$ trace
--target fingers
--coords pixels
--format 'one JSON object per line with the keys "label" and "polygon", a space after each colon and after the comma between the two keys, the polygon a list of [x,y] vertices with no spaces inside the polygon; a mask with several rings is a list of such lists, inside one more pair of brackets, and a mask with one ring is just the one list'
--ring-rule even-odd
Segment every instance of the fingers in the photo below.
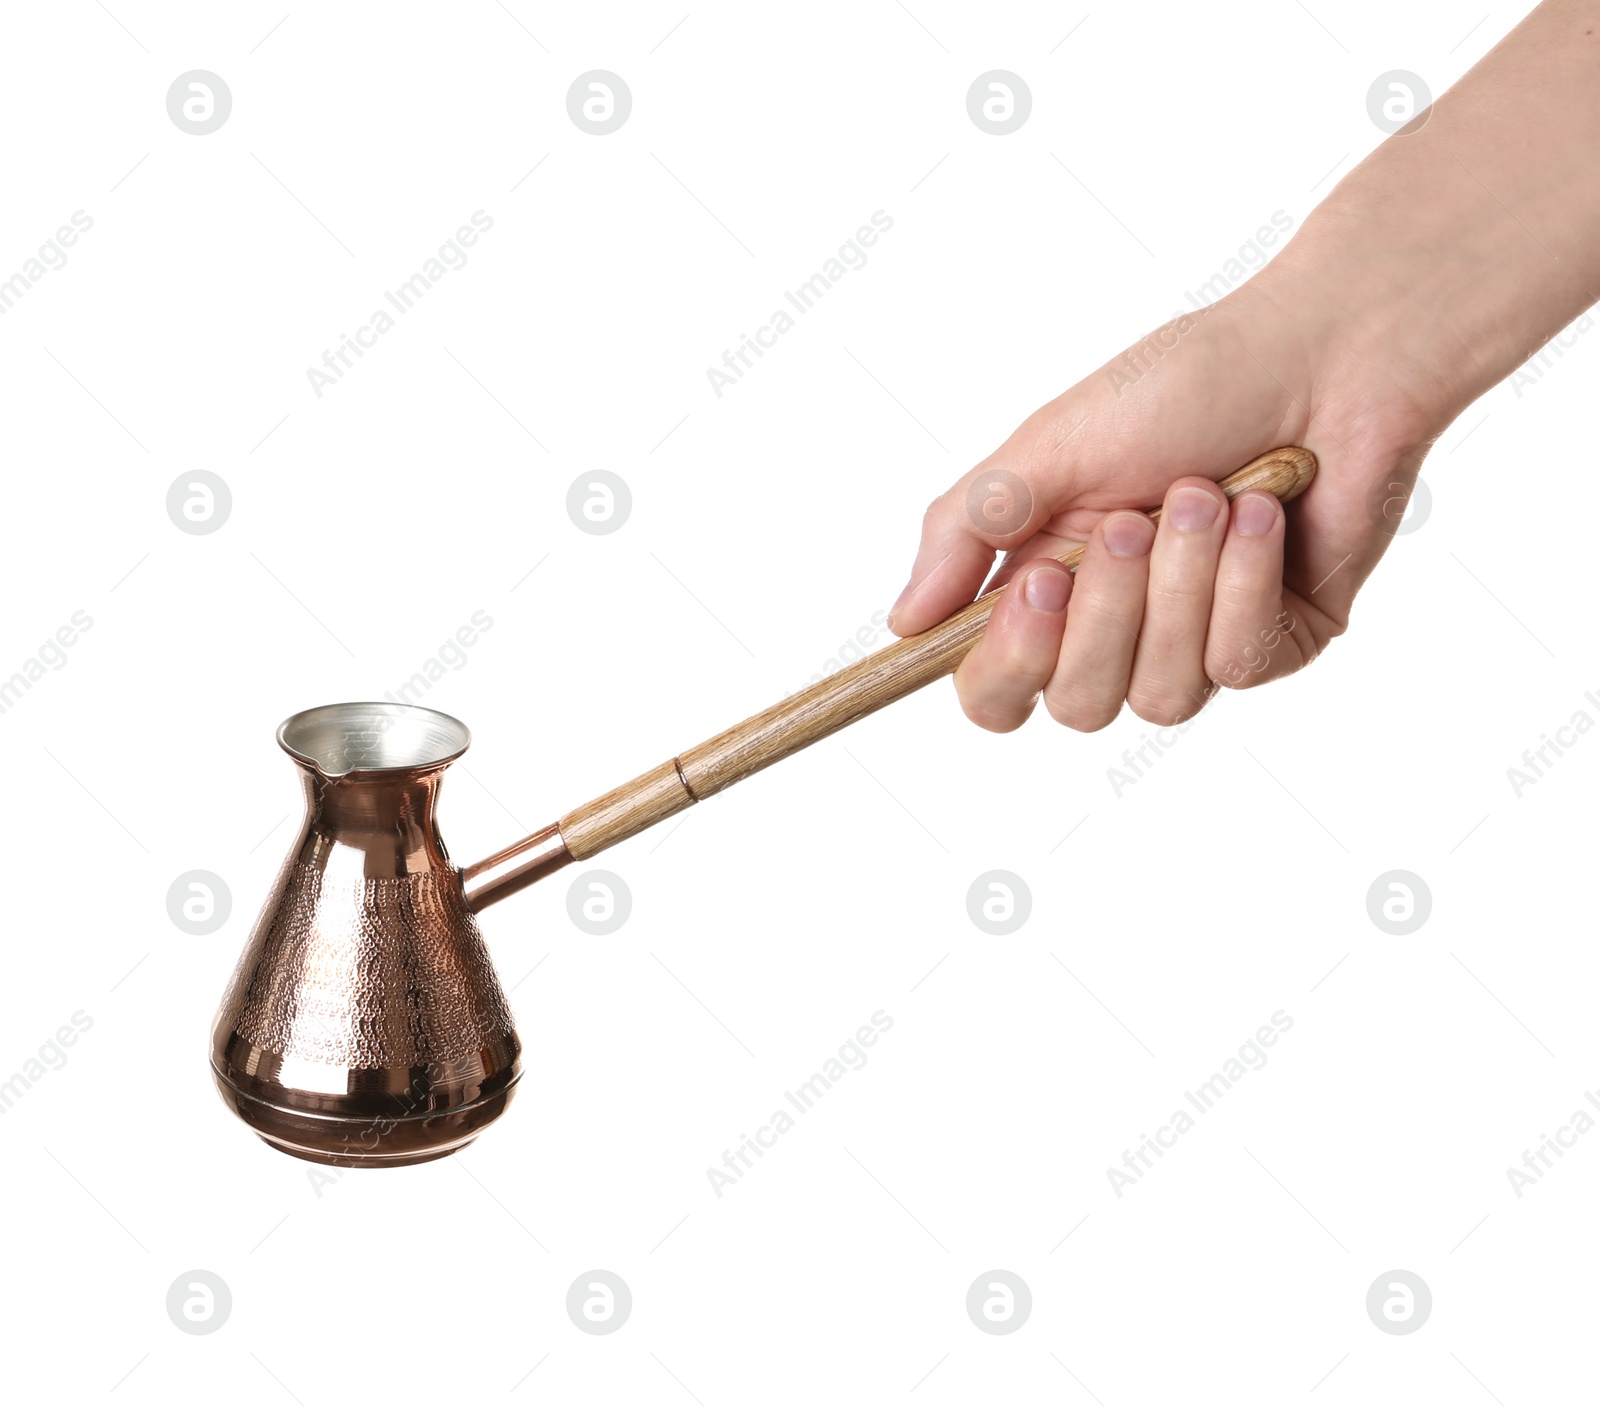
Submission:
{"label": "fingers", "polygon": [[1151,556],[1144,618],[1127,693],[1128,702],[1140,718],[1168,726],[1196,714],[1215,690],[1206,669],[1206,649],[1217,568],[1230,519],[1226,495],[1211,481],[1190,477],[1176,481],[1168,491]]}
{"label": "fingers", "polygon": [[[1195,715],[1221,686],[1242,687],[1289,672],[1309,658],[1303,625],[1286,610],[1283,583],[1285,513],[1273,495],[1252,491],[1231,504],[1212,481],[1186,477],[1170,487],[1158,526],[1138,512],[1120,511],[1104,516],[1089,534],[1076,581],[1053,560],[1020,561],[981,638],[955,675],[957,688],[966,716],[991,731],[1011,731],[1028,719],[1041,695],[1053,719],[1078,731],[1096,731],[1115,720],[1125,699],[1141,719],[1168,726]],[[1026,542],[1027,552],[1057,545],[1049,531]]]}
{"label": "fingers", "polygon": [[1300,648],[1284,649],[1285,639],[1299,623],[1283,609],[1284,513],[1282,505],[1270,494],[1254,492],[1242,495],[1232,505],[1231,523],[1218,564],[1206,658],[1207,677],[1227,687],[1242,688],[1277,676],[1299,665]]}
{"label": "fingers", "polygon": [[1020,726],[1031,715],[1039,695],[1057,668],[1073,585],[1072,575],[1056,561],[1042,560],[1019,569],[993,609],[986,631],[960,665],[954,678],[962,707],[969,719],[992,732],[1009,732]]}
{"label": "fingers", "polygon": [[1081,565],[1056,667],[1044,691],[1045,706],[1057,722],[1079,731],[1095,731],[1110,724],[1117,716],[1126,697],[1144,612],[1151,550],[1157,536],[1156,526],[1141,512],[1118,512],[1107,516],[1090,536]]}

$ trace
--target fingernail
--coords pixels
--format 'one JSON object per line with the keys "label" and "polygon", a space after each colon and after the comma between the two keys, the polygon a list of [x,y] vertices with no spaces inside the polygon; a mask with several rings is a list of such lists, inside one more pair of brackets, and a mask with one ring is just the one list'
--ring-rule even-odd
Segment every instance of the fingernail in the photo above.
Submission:
{"label": "fingernail", "polygon": [[1064,570],[1047,566],[1032,571],[1025,582],[1025,597],[1029,606],[1036,610],[1047,613],[1057,613],[1066,608],[1070,587],[1070,575]]}
{"label": "fingernail", "polygon": [[1167,521],[1180,531],[1197,532],[1209,528],[1216,520],[1219,505],[1216,498],[1204,490],[1196,488],[1186,488],[1174,495],[1166,516]]}
{"label": "fingernail", "polygon": [[1235,527],[1240,536],[1253,537],[1266,535],[1275,524],[1279,510],[1276,498],[1260,493],[1251,492],[1244,495],[1237,501],[1235,512]]}
{"label": "fingernail", "polygon": [[1155,527],[1144,514],[1128,513],[1117,513],[1107,518],[1103,530],[1103,537],[1107,548],[1111,554],[1121,558],[1135,558],[1145,556],[1150,552],[1155,536]]}

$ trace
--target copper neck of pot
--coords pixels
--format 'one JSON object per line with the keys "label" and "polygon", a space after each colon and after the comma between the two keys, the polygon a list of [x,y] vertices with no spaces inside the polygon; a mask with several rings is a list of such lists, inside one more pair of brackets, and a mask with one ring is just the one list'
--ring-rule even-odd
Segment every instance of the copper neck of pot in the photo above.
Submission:
{"label": "copper neck of pot", "polygon": [[443,768],[402,776],[353,773],[333,779],[302,763],[301,776],[307,806],[306,831],[327,845],[360,850],[365,854],[368,877],[407,874],[452,867],[436,825],[436,804]]}

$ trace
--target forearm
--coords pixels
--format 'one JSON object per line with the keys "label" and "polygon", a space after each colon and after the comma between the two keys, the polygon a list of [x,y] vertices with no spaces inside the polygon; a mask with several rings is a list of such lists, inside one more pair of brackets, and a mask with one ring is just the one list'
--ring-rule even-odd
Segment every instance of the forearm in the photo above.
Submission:
{"label": "forearm", "polygon": [[1600,297],[1600,0],[1547,0],[1436,104],[1421,129],[1391,138],[1348,176],[1312,215],[1270,270],[1269,289],[1314,310],[1312,336],[1325,336],[1339,371],[1370,379],[1376,396],[1391,394],[1411,408],[1431,434],[1537,351],[1542,344]]}

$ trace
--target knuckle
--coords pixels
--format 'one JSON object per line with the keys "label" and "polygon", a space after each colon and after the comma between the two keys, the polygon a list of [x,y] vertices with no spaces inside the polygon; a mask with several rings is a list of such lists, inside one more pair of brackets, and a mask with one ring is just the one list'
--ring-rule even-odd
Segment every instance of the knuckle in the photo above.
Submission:
{"label": "knuckle", "polygon": [[1147,615],[1158,616],[1166,614],[1185,619],[1200,614],[1209,615],[1215,604],[1214,583],[1209,576],[1202,577],[1173,573],[1151,581],[1148,588]]}
{"label": "knuckle", "polygon": [[1087,573],[1081,566],[1075,578],[1071,607],[1089,638],[1091,648],[1099,654],[1109,655],[1130,637],[1137,637],[1144,607],[1143,589],[1133,598],[1106,585],[1103,574]]}
{"label": "knuckle", "polygon": [[1206,700],[1205,696],[1189,695],[1160,688],[1136,688],[1129,693],[1129,707],[1141,720],[1158,726],[1169,727],[1185,722],[1200,711]]}
{"label": "knuckle", "polygon": [[1236,620],[1252,620],[1264,615],[1266,591],[1276,586],[1276,582],[1246,583],[1227,573],[1219,573],[1215,586],[1213,601],[1213,611],[1216,615]]}
{"label": "knuckle", "polygon": [[995,733],[1008,733],[1017,729],[1027,718],[1032,710],[1032,702],[1019,706],[1005,704],[993,699],[977,699],[962,695],[960,699],[962,710],[969,721],[982,729]]}
{"label": "knuckle", "polygon": [[1206,663],[1208,675],[1219,687],[1237,691],[1255,687],[1275,676],[1274,670],[1251,667],[1237,656],[1208,656]]}
{"label": "knuckle", "polygon": [[1206,651],[1206,671],[1217,685],[1237,690],[1247,689],[1278,678],[1309,661],[1306,651],[1307,633],[1289,611],[1281,610],[1269,618],[1263,614],[1253,629],[1239,627],[1227,629],[1220,634],[1230,643],[1224,648],[1214,636]]}
{"label": "knuckle", "polygon": [[1055,722],[1074,731],[1089,733],[1101,731],[1115,721],[1121,710],[1121,700],[1094,696],[1073,689],[1045,693],[1044,700],[1046,709]]}

